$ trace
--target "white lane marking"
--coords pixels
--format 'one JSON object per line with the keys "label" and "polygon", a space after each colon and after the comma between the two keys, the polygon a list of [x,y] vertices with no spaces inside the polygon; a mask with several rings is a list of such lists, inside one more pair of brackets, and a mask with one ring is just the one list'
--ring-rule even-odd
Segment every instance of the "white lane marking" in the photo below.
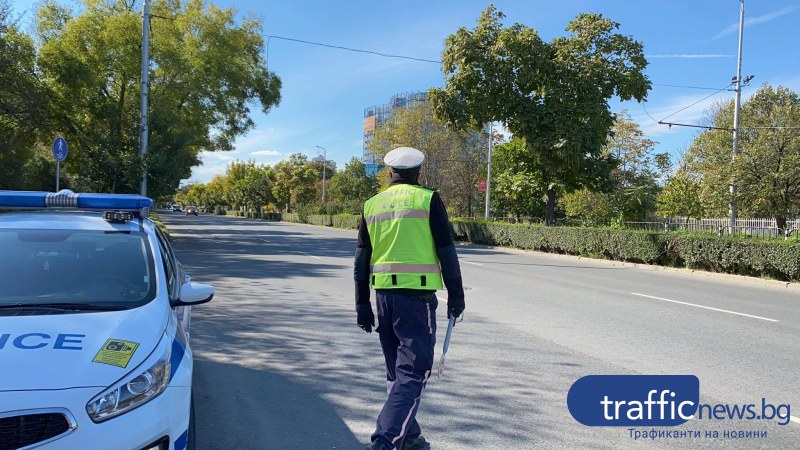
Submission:
{"label": "white lane marking", "polygon": [[790,416],[790,421],[795,423],[800,424],[800,418],[798,418],[794,416]]}
{"label": "white lane marking", "polygon": [[461,262],[465,263],[466,264],[470,264],[480,266],[484,265],[482,264],[469,261],[462,260]]}
{"label": "white lane marking", "polygon": [[630,294],[642,297],[679,304],[701,308],[715,311],[720,312],[742,316],[772,322],[779,322],[778,320],[742,313],[721,309],[679,301],[637,293],[632,293]]}
{"label": "white lane marking", "polygon": [[308,254],[304,252],[298,252],[300,251],[296,252],[315,259],[321,260],[322,258],[312,255]]}

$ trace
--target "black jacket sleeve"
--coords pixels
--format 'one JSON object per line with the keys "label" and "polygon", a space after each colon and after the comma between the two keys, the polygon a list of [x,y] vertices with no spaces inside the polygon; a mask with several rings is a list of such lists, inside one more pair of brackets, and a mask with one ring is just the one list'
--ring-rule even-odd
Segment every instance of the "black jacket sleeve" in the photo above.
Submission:
{"label": "black jacket sleeve", "polygon": [[448,292],[448,299],[464,299],[464,293],[459,263],[452,236],[449,222],[445,206],[437,192],[433,194],[431,201],[430,214],[430,225],[441,267],[443,280]]}
{"label": "black jacket sleeve", "polygon": [[370,270],[369,264],[372,254],[372,250],[370,238],[365,219],[362,217],[359,229],[355,256],[354,269],[355,291],[355,298],[356,304],[370,304],[370,282],[369,284]]}

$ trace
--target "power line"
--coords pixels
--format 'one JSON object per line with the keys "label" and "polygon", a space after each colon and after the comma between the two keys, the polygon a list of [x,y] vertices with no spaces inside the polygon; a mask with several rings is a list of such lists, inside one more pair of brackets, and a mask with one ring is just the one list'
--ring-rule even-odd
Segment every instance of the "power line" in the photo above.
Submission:
{"label": "power line", "polygon": [[383,57],[404,59],[432,63],[441,64],[441,61],[414,57],[409,56],[392,54],[367,50],[328,44],[308,41],[304,40],[273,35],[265,35],[268,39],[273,38],[277,39],[318,46],[354,52],[371,54]]}
{"label": "power line", "polygon": [[685,110],[702,102],[724,90],[731,86],[732,83],[730,83],[725,86],[717,90],[711,94],[673,113],[661,119],[659,122],[660,123],[669,118]]}
{"label": "power line", "polygon": [[657,83],[650,83],[654,86],[670,87],[677,88],[695,89],[702,90],[712,90],[717,91],[720,89],[711,87],[705,87],[686,85],[661,84]]}

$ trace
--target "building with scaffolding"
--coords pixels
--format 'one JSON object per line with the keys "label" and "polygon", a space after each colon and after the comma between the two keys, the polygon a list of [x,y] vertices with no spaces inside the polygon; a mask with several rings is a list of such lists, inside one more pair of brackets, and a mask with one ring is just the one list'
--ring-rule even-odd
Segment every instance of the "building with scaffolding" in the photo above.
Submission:
{"label": "building with scaffolding", "polygon": [[363,143],[363,155],[362,159],[367,175],[374,176],[384,167],[382,163],[373,152],[368,150],[369,145],[374,137],[374,133],[376,129],[388,121],[396,109],[411,107],[427,103],[427,91],[396,94],[391,97],[390,101],[386,104],[369,107],[364,110]]}

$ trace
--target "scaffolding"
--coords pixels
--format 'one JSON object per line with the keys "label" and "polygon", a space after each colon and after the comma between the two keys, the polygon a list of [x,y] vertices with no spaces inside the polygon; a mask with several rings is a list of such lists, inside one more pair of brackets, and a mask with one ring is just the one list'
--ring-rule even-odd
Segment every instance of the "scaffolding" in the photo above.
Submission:
{"label": "scaffolding", "polygon": [[376,129],[386,123],[391,117],[394,110],[398,108],[406,108],[426,104],[427,102],[427,92],[423,91],[419,92],[409,92],[397,94],[391,97],[389,103],[369,107],[364,109],[363,146],[363,151],[362,162],[364,163],[366,174],[374,176],[384,167],[377,159],[376,155],[368,150],[369,145],[374,137],[374,133]]}

